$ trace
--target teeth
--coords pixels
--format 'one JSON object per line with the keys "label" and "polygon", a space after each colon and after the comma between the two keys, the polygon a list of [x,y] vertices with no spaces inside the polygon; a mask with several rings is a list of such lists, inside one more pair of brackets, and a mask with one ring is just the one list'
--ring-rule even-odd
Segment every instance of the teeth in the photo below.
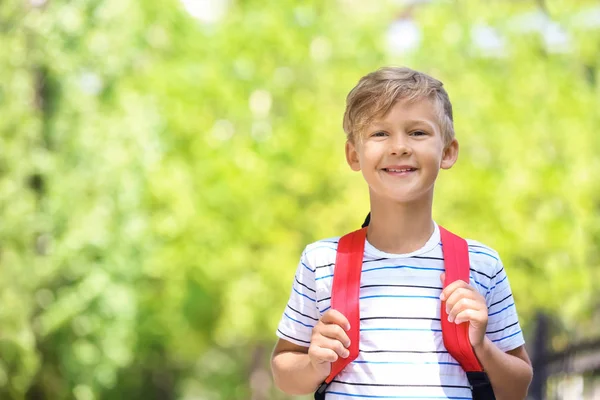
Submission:
{"label": "teeth", "polygon": [[407,172],[413,170],[411,169],[387,169],[388,171],[393,172]]}

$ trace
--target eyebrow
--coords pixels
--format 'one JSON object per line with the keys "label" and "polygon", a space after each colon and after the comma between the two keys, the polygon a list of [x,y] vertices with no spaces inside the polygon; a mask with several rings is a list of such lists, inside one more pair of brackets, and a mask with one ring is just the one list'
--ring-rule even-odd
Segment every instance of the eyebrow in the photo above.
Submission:
{"label": "eyebrow", "polygon": [[424,124],[428,126],[430,128],[435,130],[436,128],[436,124],[431,121],[427,120],[409,120],[405,121],[406,125],[413,125]]}
{"label": "eyebrow", "polygon": [[[438,130],[436,124],[428,120],[414,119],[410,119],[412,120],[408,120],[404,121],[406,126],[407,125],[417,125],[422,124],[427,126],[431,129],[434,130]],[[373,121],[373,123],[369,124],[370,128],[373,129],[380,129],[388,126],[389,124],[383,121],[379,120],[377,121]]]}

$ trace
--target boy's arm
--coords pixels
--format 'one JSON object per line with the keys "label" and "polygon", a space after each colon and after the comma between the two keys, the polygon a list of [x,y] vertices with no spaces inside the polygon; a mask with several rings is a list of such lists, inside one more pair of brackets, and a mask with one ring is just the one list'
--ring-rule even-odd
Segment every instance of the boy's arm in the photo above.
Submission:
{"label": "boy's arm", "polygon": [[308,394],[315,391],[319,384],[325,379],[327,375],[323,377],[313,366],[309,359],[307,347],[297,345],[282,339],[279,339],[274,349],[271,364],[272,371],[275,385],[285,393],[293,395],[299,395]]}
{"label": "boy's arm", "polygon": [[[488,324],[488,308],[484,297],[474,288],[463,281],[455,281],[446,287],[440,296],[441,300],[446,302],[446,309],[448,313],[450,322],[458,324],[469,322],[469,338],[476,355],[487,374],[491,383],[497,400],[514,400],[525,399],[533,374],[531,363],[524,347],[520,346],[512,350],[505,352],[496,346],[486,335],[486,328]],[[440,279],[444,282],[446,274],[442,274]]]}
{"label": "boy's arm", "polygon": [[299,395],[313,393],[327,377],[331,370],[331,363],[336,361],[340,357],[349,357],[348,349],[350,342],[346,332],[350,328],[349,323],[345,316],[336,310],[331,309],[325,312],[313,329],[310,342],[310,347],[305,347],[280,339],[275,346],[271,362],[271,367],[274,380],[277,387],[286,393],[294,395]]}
{"label": "boy's arm", "polygon": [[533,373],[530,360],[524,346],[520,346],[505,353],[492,343],[489,338],[485,337],[481,345],[474,348],[475,353],[489,377],[497,400],[505,400],[524,399],[526,398],[529,385],[532,379]]}

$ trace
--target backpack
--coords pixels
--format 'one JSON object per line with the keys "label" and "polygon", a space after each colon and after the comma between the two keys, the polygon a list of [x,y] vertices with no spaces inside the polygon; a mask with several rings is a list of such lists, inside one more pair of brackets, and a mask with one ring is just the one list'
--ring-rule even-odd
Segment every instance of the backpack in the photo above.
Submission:
{"label": "backpack", "polygon": [[[331,297],[331,308],[339,311],[346,316],[350,323],[350,329],[348,335],[351,341],[349,349],[350,355],[346,358],[340,358],[332,364],[330,374],[318,388],[314,396],[314,400],[325,400],[325,392],[332,380],[350,363],[357,358],[359,351],[359,333],[360,327],[359,304],[359,293],[366,232],[369,219],[369,215],[363,227],[340,238],[337,250]],[[475,355],[468,336],[469,323],[465,322],[459,325],[449,322],[444,300],[441,304],[441,318],[443,341],[447,350],[459,363],[466,373],[471,389],[474,400],[495,400],[493,390],[487,375]],[[468,246],[465,240],[439,226],[440,230],[446,277],[444,287],[457,280],[469,281],[469,265]]]}

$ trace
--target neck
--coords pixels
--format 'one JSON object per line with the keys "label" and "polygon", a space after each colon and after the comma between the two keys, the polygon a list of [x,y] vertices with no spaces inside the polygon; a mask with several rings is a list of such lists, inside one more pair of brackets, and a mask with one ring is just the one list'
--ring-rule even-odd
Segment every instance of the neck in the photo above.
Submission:
{"label": "neck", "polygon": [[432,218],[432,199],[413,203],[394,203],[378,201],[371,196],[371,217],[367,232],[367,237],[371,245],[384,252],[398,254],[406,254],[417,250],[424,246],[431,236],[434,230],[434,224]]}

